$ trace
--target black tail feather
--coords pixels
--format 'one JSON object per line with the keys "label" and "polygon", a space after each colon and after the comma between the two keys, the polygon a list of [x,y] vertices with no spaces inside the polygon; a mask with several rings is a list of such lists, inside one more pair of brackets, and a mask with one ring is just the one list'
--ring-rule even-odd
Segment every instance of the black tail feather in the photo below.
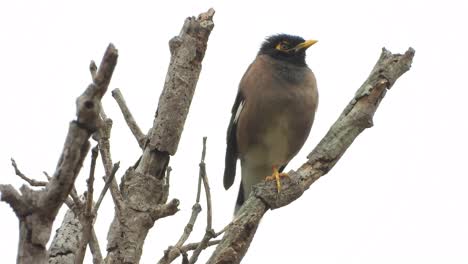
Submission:
{"label": "black tail feather", "polygon": [[241,206],[244,204],[245,200],[244,196],[244,192],[242,183],[241,181],[240,186],[237,199],[236,202],[235,208],[234,215],[236,215]]}

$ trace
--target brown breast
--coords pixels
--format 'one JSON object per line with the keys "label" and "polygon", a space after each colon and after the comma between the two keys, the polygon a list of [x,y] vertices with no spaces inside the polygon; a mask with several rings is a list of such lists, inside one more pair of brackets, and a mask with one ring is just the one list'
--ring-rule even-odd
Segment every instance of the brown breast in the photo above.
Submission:
{"label": "brown breast", "polygon": [[237,128],[238,148],[241,159],[248,155],[262,163],[287,163],[301,148],[308,136],[312,125],[318,101],[318,96],[314,74],[308,67],[300,67],[277,61],[265,55],[259,55],[252,64],[241,80],[240,89],[244,96],[245,100],[244,108],[240,114]]}

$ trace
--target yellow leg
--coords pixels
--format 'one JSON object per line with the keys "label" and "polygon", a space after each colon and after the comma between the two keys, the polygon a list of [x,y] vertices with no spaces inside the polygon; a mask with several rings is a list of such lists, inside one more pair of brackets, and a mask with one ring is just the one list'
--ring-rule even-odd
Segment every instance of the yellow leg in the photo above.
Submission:
{"label": "yellow leg", "polygon": [[273,166],[273,174],[270,176],[268,176],[264,179],[267,180],[275,180],[277,185],[277,188],[278,194],[281,190],[281,183],[280,178],[283,177],[287,177],[289,176],[285,173],[279,173],[278,168],[277,166]]}

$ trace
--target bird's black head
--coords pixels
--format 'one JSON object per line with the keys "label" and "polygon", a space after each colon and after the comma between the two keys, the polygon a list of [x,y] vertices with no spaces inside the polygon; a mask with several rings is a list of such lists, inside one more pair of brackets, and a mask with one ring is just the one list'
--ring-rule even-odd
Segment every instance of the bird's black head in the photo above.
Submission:
{"label": "bird's black head", "polygon": [[301,66],[306,66],[305,57],[305,52],[307,48],[308,48],[317,42],[316,40],[308,40],[306,41],[302,38],[298,36],[294,36],[285,34],[279,34],[268,37],[263,43],[258,54],[265,54],[282,61],[286,61],[293,64]]}

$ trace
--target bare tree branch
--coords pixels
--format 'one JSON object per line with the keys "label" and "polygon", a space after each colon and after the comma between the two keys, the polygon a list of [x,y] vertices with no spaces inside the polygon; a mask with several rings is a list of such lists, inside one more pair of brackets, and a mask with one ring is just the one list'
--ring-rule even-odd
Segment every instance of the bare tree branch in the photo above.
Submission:
{"label": "bare tree branch", "polygon": [[[164,255],[158,262],[158,264],[166,264],[171,263],[174,259],[178,257],[182,251],[183,244],[187,241],[192,231],[198,216],[201,211],[200,201],[201,193],[201,186],[203,175],[204,173],[206,177],[206,171],[203,171],[204,167],[204,163],[206,152],[206,136],[203,139],[203,145],[202,154],[199,171],[198,185],[197,190],[196,201],[192,208],[192,213],[190,218],[187,224],[184,229],[184,231],[182,235],[178,241],[174,246],[169,246],[167,250],[165,250]],[[201,167],[203,162],[203,168]],[[210,209],[211,211],[211,204]],[[170,170],[167,171],[170,172]]]}
{"label": "bare tree branch", "polygon": [[50,181],[51,177],[49,175],[46,171],[43,171],[43,173],[47,180]]}
{"label": "bare tree branch", "polygon": [[169,155],[175,154],[181,135],[201,69],[201,65],[206,49],[208,38],[214,26],[212,19],[215,10],[211,9],[196,18],[187,18],[179,35],[170,40],[171,59],[163,91],[160,98],[156,116],[149,134],[150,143],[144,149],[141,157],[134,168],[129,168],[121,180],[120,190],[123,200],[123,204],[119,215],[116,215],[109,230],[106,260],[110,260],[114,263],[138,263],[140,259],[144,240],[157,219],[177,212],[178,201],[174,199],[166,205],[168,194],[167,182],[163,179],[169,162]]}
{"label": "bare tree branch", "polygon": [[6,185],[0,184],[1,200],[7,202],[11,207],[14,211],[17,216],[20,217],[24,217],[24,215],[28,214],[30,210],[30,205],[23,198],[22,200],[22,196],[12,185],[8,184]]}
{"label": "bare tree branch", "polygon": [[[97,145],[92,152],[90,171],[90,175],[88,181],[88,190],[84,196],[85,200],[78,198],[71,200],[67,200],[66,203],[72,213],[62,224],[53,240],[50,251],[57,252],[49,258],[49,263],[71,263],[78,264],[83,263],[87,245],[89,244],[91,252],[93,256],[93,263],[97,264],[102,262],[102,257],[99,244],[93,226],[96,215],[100,204],[112,179],[115,175],[119,167],[119,163],[114,164],[111,176],[102,190],[98,201],[94,206],[92,201],[94,174],[98,150]],[[76,233],[76,243],[72,241],[61,241],[70,233]]]}
{"label": "bare tree branch", "polygon": [[201,241],[198,246],[194,251],[192,255],[189,260],[189,264],[194,264],[197,260],[202,250],[207,247],[209,240],[213,238],[215,234],[214,230],[212,228],[212,211],[211,198],[210,189],[206,172],[205,156],[206,154],[206,142],[207,138],[205,136],[203,139],[203,147],[202,156],[200,164],[200,177],[203,181],[206,196],[207,206],[207,222],[206,231]]}
{"label": "bare tree branch", "polygon": [[[65,203],[69,208],[60,228],[58,229],[49,249],[49,253],[54,252],[53,254],[49,254],[49,263],[82,263],[86,247],[85,240],[89,242],[90,247],[93,257],[93,264],[100,264],[102,261],[102,257],[99,244],[92,224],[93,219],[88,218],[90,214],[88,204],[92,204],[92,195],[85,195],[86,200],[84,203],[79,197],[74,187],[69,195],[74,199],[68,197],[65,201]],[[90,177],[88,181],[88,193],[92,193],[92,187],[94,175],[95,164],[97,156],[97,148],[95,147],[92,152],[92,157],[90,173]],[[76,233],[76,239],[67,240],[68,235]],[[84,237],[88,231],[90,233],[89,238],[84,238]],[[44,172],[48,179],[51,178]],[[78,241],[78,243],[74,243],[73,241]]]}
{"label": "bare tree branch", "polygon": [[96,78],[97,70],[97,66],[94,60],[91,60],[90,63],[89,68],[93,82],[94,82],[95,78]]}
{"label": "bare tree branch", "polygon": [[12,157],[11,159],[12,165],[14,168],[16,175],[28,183],[32,186],[37,187],[42,186],[46,186],[47,182],[39,181],[32,179],[29,178],[22,173],[17,166],[16,162]]}
{"label": "bare tree branch", "polygon": [[91,236],[94,218],[95,214],[92,214],[93,199],[94,187],[94,178],[97,156],[98,158],[98,146],[95,146],[91,152],[91,159],[90,172],[89,177],[87,181],[87,190],[85,198],[85,203],[82,207],[79,216],[80,222],[82,227],[81,229],[82,233],[79,241],[77,251],[75,255],[75,264],[79,264],[83,263],[84,257],[86,252],[86,248]]}
{"label": "bare tree branch", "polygon": [[[194,249],[198,248],[201,243],[202,242],[197,242],[199,243],[191,243],[187,244],[181,248],[181,252],[187,252],[191,250],[196,250]],[[205,246],[201,249],[206,249],[208,247],[219,244],[222,241],[220,240],[212,240],[205,244]]]}
{"label": "bare tree branch", "polygon": [[[181,255],[183,255],[187,257],[187,252],[193,250],[197,249],[201,243],[202,242],[197,242],[199,243],[190,243],[183,246],[180,249],[176,250],[178,248],[171,248],[169,252],[165,251],[165,254],[168,253],[167,257],[165,256],[166,257],[165,262],[161,262],[161,259],[158,263],[158,264],[163,263],[171,263]],[[202,249],[203,250],[209,247],[214,245],[218,245],[221,241],[222,240],[212,240],[207,243],[206,243]],[[187,258],[186,262],[187,264],[189,261]]]}
{"label": "bare tree branch", "polygon": [[[49,256],[48,263],[50,264],[54,263],[61,264],[73,264],[78,263],[76,255],[79,248],[79,245],[83,235],[83,229],[80,218],[83,213],[84,206],[82,204],[81,209],[69,198],[65,202],[69,208],[59,229],[58,229],[49,249]],[[91,227],[91,236],[89,240],[90,249],[93,256],[93,264],[101,264],[102,261],[102,257],[99,244],[93,227]]]}
{"label": "bare tree branch", "polygon": [[255,186],[252,194],[240,210],[241,216],[235,219],[232,224],[228,227],[222,240],[207,263],[240,263],[248,249],[261,219],[269,208],[275,209],[287,205],[301,196],[303,192],[309,188],[311,184],[324,175],[334,166],[354,140],[363,130],[372,126],[372,118],[386,92],[400,76],[410,69],[415,51],[410,47],[404,55],[394,54],[384,49],[372,72],[326,135],[313,151],[309,154],[308,159],[298,170],[289,172],[289,178],[284,179],[282,192],[278,194],[273,182],[262,182]]}
{"label": "bare tree branch", "polygon": [[[104,167],[105,172],[106,174],[105,181],[108,182],[108,179],[111,179],[110,188],[111,195],[114,203],[116,207],[116,214],[119,214],[121,209],[122,209],[123,199],[121,194],[115,177],[111,177],[112,173],[113,167],[110,150],[110,135],[112,127],[112,120],[106,117],[105,116],[103,120],[103,124],[99,132],[98,141],[101,157]],[[103,111],[101,111],[101,115],[105,115]]]}
{"label": "bare tree branch", "polygon": [[71,197],[75,207],[77,207],[81,209],[84,205],[77,193],[76,189],[73,185],[72,191],[71,189],[69,196]]}
{"label": "bare tree branch", "polygon": [[[174,155],[177,149],[181,134],[195,89],[201,69],[201,63],[204,57],[205,52],[209,35],[214,26],[212,19],[215,13],[214,9],[210,9],[205,13],[200,14],[197,19],[191,18],[186,19],[180,35],[170,40],[170,46],[172,57],[163,91],[160,98],[156,117],[154,120],[152,133],[150,136],[150,149],[168,153]],[[187,97],[185,100],[181,100],[181,96]]]}
{"label": "bare tree branch", "polygon": [[64,217],[62,223],[57,231],[49,249],[49,255],[48,264],[74,264],[75,262],[76,251],[79,246],[80,239],[82,236],[82,227],[78,218],[76,214],[72,210],[68,210]]}
{"label": "bare tree branch", "polygon": [[136,122],[130,110],[129,109],[121,92],[119,89],[115,89],[112,91],[112,95],[118,104],[125,120],[128,126],[135,137],[139,145],[142,149],[145,147],[146,137],[142,132],[140,128]]}
{"label": "bare tree branch", "polygon": [[102,264],[102,261],[103,259],[99,243],[95,232],[94,227],[92,227],[91,238],[90,236],[89,244],[93,259],[93,264]]}
{"label": "bare tree branch", "polygon": [[102,201],[105,196],[106,193],[113,181],[114,181],[115,175],[117,171],[120,167],[120,162],[114,163],[110,177],[107,179],[106,180],[105,184],[100,194],[98,199],[93,208],[93,210],[92,214],[96,215],[100,207]]}
{"label": "bare tree branch", "polygon": [[2,186],[2,200],[10,202],[10,206],[18,206],[15,210],[20,222],[20,239],[17,262],[22,263],[44,263],[47,258],[46,244],[49,239],[53,222],[60,208],[67,198],[73,186],[90,146],[88,140],[92,134],[99,126],[98,118],[100,101],[106,90],[117,61],[117,51],[111,43],[105,53],[96,78],[97,84],[92,83],[77,100],[76,121],[71,122],[69,128],[62,153],[54,174],[44,189],[36,191],[32,190],[25,186],[21,187],[22,194],[14,198],[23,202],[20,203],[5,199],[4,190],[11,192],[7,196],[13,197],[11,191],[8,187]]}
{"label": "bare tree branch", "polygon": [[[213,19],[215,10],[211,9],[195,18],[187,18],[179,35],[169,41],[171,60],[152,126],[147,135],[143,134],[127,106],[119,88],[111,92],[123,114],[124,118],[142,150],[142,155],[136,164],[125,172],[119,186],[115,177],[120,163],[113,164],[110,149],[110,135],[113,121],[105,115],[101,100],[107,89],[117,62],[118,52],[111,43],[107,49],[99,67],[92,60],[89,67],[93,82],[88,87],[76,100],[76,121],[71,122],[62,153],[52,178],[44,172],[49,182],[39,181],[29,178],[20,171],[15,161],[11,159],[15,174],[32,186],[45,187],[36,191],[24,184],[18,191],[10,185],[0,185],[1,199],[12,207],[20,222],[20,236],[17,263],[82,263],[89,243],[94,263],[139,263],[141,257],[143,244],[148,233],[158,219],[173,215],[178,211],[179,202],[176,198],[168,202],[170,173],[169,160],[176,152],[201,70],[201,64],[205,54],[209,36],[214,26]],[[206,146],[206,137],[204,137],[196,201],[192,209],[192,213],[183,233],[176,244],[166,250],[158,264],[168,264],[181,255],[183,264],[194,264],[203,250],[212,245],[218,245],[207,263],[240,263],[248,249],[263,215],[270,209],[275,209],[285,206],[299,198],[316,180],[330,171],[354,140],[364,129],[372,127],[374,114],[386,93],[400,76],[410,69],[415,51],[411,47],[404,55],[393,54],[384,49],[370,75],[323,139],[308,156],[308,160],[298,170],[289,172],[289,178],[284,178],[282,191],[278,193],[274,182],[258,183],[234,220],[218,233],[213,230],[211,195],[205,164]],[[116,210],[108,235],[107,258],[103,261],[93,224],[102,201],[109,188]],[[98,141],[99,148],[93,148],[86,194],[83,201],[78,195],[74,183],[90,147],[89,139],[91,135]],[[205,191],[207,206],[207,219],[206,230],[200,242],[185,244],[201,211],[200,200],[202,182]],[[96,202],[93,206],[95,168],[99,150],[105,171],[105,184]],[[48,251],[45,246],[49,239],[53,222],[63,202],[70,208]],[[210,241],[221,234],[225,236],[220,240]],[[189,260],[187,251],[193,251]]]}

